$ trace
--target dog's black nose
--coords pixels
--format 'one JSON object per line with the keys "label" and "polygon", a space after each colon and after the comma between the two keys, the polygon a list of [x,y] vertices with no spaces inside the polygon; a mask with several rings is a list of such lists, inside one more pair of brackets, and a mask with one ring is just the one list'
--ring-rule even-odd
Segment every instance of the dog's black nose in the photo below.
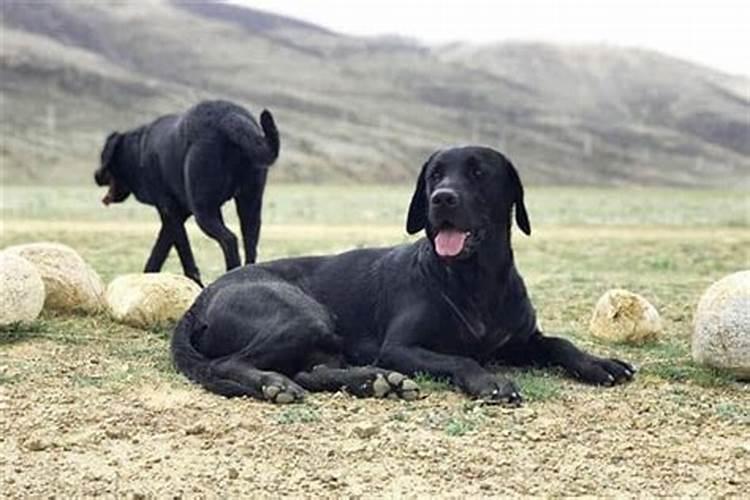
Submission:
{"label": "dog's black nose", "polygon": [[438,207],[456,207],[459,203],[459,198],[458,193],[451,189],[443,188],[442,189],[438,189],[431,194],[430,200],[432,205]]}

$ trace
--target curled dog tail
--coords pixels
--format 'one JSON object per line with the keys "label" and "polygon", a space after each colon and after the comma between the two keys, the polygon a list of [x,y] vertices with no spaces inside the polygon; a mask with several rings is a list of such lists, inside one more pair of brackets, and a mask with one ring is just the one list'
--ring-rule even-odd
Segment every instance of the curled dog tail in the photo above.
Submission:
{"label": "curled dog tail", "polygon": [[175,327],[171,340],[171,350],[172,358],[175,368],[191,380],[200,384],[211,377],[210,360],[196,349],[192,341],[194,336],[207,327],[198,319],[199,313],[203,307],[202,294],[196,300]]}
{"label": "curled dog tail", "polygon": [[280,148],[280,140],[278,131],[273,116],[269,110],[264,109],[260,116],[260,123],[272,158],[271,162],[275,161],[279,154]]}
{"label": "curled dog tail", "polygon": [[267,167],[273,164],[278,157],[280,149],[280,140],[278,130],[272,115],[269,110],[263,109],[260,118],[260,122],[263,135],[261,135],[258,125],[252,117],[232,111],[223,116],[220,123],[220,128],[232,142],[241,148],[249,158],[258,166]]}
{"label": "curled dog tail", "polygon": [[256,397],[262,397],[255,389],[225,376],[217,369],[219,364],[227,361],[227,357],[215,358],[208,358],[195,347],[194,340],[197,336],[204,332],[208,326],[201,318],[204,309],[209,298],[206,293],[201,293],[176,326],[171,339],[171,352],[173,364],[177,370],[193,382],[200,385],[209,391],[227,397],[234,397],[248,395]]}

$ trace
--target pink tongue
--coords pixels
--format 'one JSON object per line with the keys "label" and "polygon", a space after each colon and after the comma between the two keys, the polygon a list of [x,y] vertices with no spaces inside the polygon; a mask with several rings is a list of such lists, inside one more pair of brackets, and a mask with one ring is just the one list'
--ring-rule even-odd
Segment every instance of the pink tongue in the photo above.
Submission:
{"label": "pink tongue", "polygon": [[452,257],[458,255],[463,249],[467,234],[460,231],[449,229],[451,230],[441,230],[435,237],[434,241],[437,254],[442,257]]}

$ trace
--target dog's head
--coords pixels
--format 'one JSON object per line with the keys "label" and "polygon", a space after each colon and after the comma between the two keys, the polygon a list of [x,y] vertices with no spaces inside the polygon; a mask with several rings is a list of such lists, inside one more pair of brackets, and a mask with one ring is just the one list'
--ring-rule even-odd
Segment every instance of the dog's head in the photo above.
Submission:
{"label": "dog's head", "polygon": [[407,218],[407,233],[413,234],[424,229],[437,255],[444,260],[469,258],[480,246],[496,232],[506,232],[510,230],[512,208],[515,206],[516,225],[528,236],[531,230],[525,205],[523,187],[516,169],[504,155],[488,147],[469,146],[438,151],[432,155],[422,167],[412,199]]}
{"label": "dog's head", "polygon": [[94,177],[95,181],[98,186],[108,186],[109,188],[102,201],[106,206],[112,203],[118,203],[124,201],[131,193],[119,172],[118,163],[118,149],[122,141],[123,135],[117,132],[113,132],[107,138],[101,153],[101,162],[99,167],[95,172]]}

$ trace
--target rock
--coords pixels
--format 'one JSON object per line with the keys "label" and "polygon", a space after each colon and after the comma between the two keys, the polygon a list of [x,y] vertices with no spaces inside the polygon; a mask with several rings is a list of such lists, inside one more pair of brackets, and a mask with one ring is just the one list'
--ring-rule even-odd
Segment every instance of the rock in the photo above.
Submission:
{"label": "rock", "polygon": [[52,443],[45,439],[37,437],[30,437],[24,441],[23,445],[27,450],[32,451],[42,451],[51,447]]}
{"label": "rock", "polygon": [[0,326],[4,326],[19,323],[27,323],[36,319],[43,308],[45,297],[45,288],[41,276],[34,265],[22,257],[11,253],[0,252]]}
{"label": "rock", "polygon": [[662,323],[658,312],[646,299],[639,295],[623,289],[613,289],[606,292],[597,302],[589,325],[589,329],[592,336],[610,341],[632,344],[640,344],[654,340],[662,333]]}
{"label": "rock", "polygon": [[694,319],[694,330],[692,340],[692,356],[695,362],[707,366],[724,369],[734,373],[737,378],[750,381],[750,269],[726,276],[709,287],[700,298]]}
{"label": "rock", "polygon": [[353,434],[360,438],[365,439],[369,438],[376,435],[380,432],[380,428],[377,424],[367,422],[363,422],[355,425],[352,429]]}
{"label": "rock", "polygon": [[141,328],[150,328],[168,325],[178,320],[185,313],[201,290],[198,285],[186,277],[167,273],[146,273],[119,276],[108,285],[106,293],[106,300],[109,312],[115,320],[133,326]]}
{"label": "rock", "polygon": [[56,243],[43,242],[8,247],[5,252],[23,257],[35,266],[44,283],[46,293],[44,307],[45,309],[69,312],[78,312],[93,313],[103,309],[104,284],[94,269],[86,263],[76,251],[68,246]]}

